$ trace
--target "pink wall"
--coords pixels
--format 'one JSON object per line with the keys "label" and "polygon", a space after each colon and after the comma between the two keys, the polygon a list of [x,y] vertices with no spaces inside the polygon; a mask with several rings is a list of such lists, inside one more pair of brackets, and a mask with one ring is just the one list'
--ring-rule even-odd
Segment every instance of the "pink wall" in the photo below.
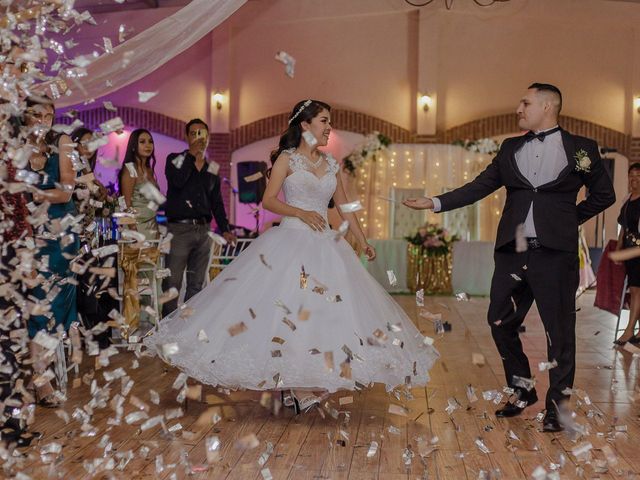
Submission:
{"label": "pink wall", "polygon": [[[557,84],[563,91],[564,99],[563,113],[622,131],[626,130],[625,115],[632,105],[626,103],[626,91],[631,78],[634,53],[632,28],[614,28],[603,18],[586,24],[553,14],[553,5],[548,12],[526,7],[520,14],[479,18],[474,16],[452,15],[440,29],[439,79],[439,125],[453,126],[486,116],[515,110],[521,96],[528,85],[534,81]],[[599,2],[603,11],[614,2]]]}
{"label": "pink wall", "polygon": [[[532,81],[555,81],[566,93],[564,113],[629,133],[631,128],[633,96],[640,95],[640,69],[633,63],[640,53],[640,8],[629,3],[594,0],[571,0],[515,0],[483,9],[470,2],[457,2],[449,12],[440,1],[422,8],[412,8],[400,0],[275,0],[268,2],[249,2],[208,36],[145,79],[108,97],[115,103],[138,106],[137,90],[160,90],[160,94],[142,107],[184,120],[195,116],[208,117],[211,93],[218,89],[229,93],[222,113],[213,112],[222,127],[233,128],[289,109],[298,99],[312,97],[323,99],[336,106],[374,115],[412,130],[425,114],[415,108],[416,93],[426,91],[437,100],[436,107],[426,115],[435,116],[439,130],[490,115],[513,111],[524,88]],[[176,10],[165,8],[97,16],[99,27],[84,26],[77,39],[85,51],[95,50],[105,34],[115,41],[119,24],[123,23],[138,32]],[[292,80],[284,74],[284,66],[273,59],[277,50],[286,50],[297,59],[296,76]]]}
{"label": "pink wall", "polygon": [[[309,18],[302,7],[288,9],[290,18],[280,17],[284,8],[255,2],[247,7],[235,23],[243,25],[232,38],[232,106],[231,127],[237,127],[276,113],[290,110],[297,101],[308,98],[317,98],[337,107],[345,107],[380,117],[406,128],[411,128],[411,95],[413,90],[415,61],[411,54],[414,48],[415,36],[411,23],[412,16],[402,12],[368,16],[365,21],[361,15],[340,17],[334,14],[345,8],[333,2],[324,2],[333,15],[325,16],[328,11],[323,8],[321,18]],[[283,49],[297,59],[294,79],[285,76],[284,64],[274,61],[274,54]],[[276,2],[291,6],[291,2]]]}
{"label": "pink wall", "polygon": [[[211,63],[211,35],[207,35],[187,50],[160,67],[152,74],[120,90],[97,99],[95,104],[84,106],[76,106],[77,109],[92,108],[104,101],[109,100],[116,106],[133,106],[161,113],[185,121],[198,117],[207,121],[209,113],[209,90]],[[66,55],[73,56],[102,50],[103,37],[109,37],[114,47],[118,45],[118,27],[123,24],[130,33],[127,38],[131,37],[177,11],[177,8],[158,8],[96,15],[97,27],[85,26],[71,36],[78,46],[68,51]],[[159,91],[158,95],[143,104],[138,101],[138,91]]]}

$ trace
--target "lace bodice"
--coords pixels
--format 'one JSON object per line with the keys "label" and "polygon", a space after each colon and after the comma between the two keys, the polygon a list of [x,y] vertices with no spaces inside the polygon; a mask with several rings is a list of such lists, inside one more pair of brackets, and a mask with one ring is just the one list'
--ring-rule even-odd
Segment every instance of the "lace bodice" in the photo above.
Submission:
{"label": "lace bodice", "polygon": [[284,181],[283,188],[286,203],[301,209],[318,212],[326,218],[328,204],[334,193],[337,185],[336,174],[339,170],[339,164],[329,152],[323,154],[328,164],[325,174],[321,177],[316,176],[310,169],[309,160],[303,155],[291,149],[286,151],[290,156],[289,167],[292,172]]}

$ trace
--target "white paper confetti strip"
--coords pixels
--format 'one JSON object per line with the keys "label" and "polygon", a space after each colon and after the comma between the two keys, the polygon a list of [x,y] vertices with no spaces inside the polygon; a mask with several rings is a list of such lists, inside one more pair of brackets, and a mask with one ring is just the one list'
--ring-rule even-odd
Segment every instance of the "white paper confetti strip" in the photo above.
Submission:
{"label": "white paper confetti strip", "polygon": [[139,91],[138,94],[138,100],[140,103],[144,103],[148,102],[151,98],[155,97],[159,93],[158,91],[152,92],[145,92]]}
{"label": "white paper confetti strip", "polygon": [[521,253],[527,251],[528,247],[527,241],[525,237],[525,228],[524,224],[520,224],[516,227],[515,236],[515,248],[516,252]]}
{"label": "white paper confetti strip", "polygon": [[352,202],[346,203],[339,205],[340,210],[344,213],[352,213],[363,209],[363,207],[360,201],[361,200],[357,200]]}
{"label": "white paper confetti strip", "polygon": [[295,72],[295,66],[296,62],[295,58],[291,56],[291,55],[284,51],[278,51],[275,56],[276,60],[283,63],[285,66],[285,74],[291,78],[294,78]]}
{"label": "white paper confetti strip", "polygon": [[423,307],[424,305],[424,289],[420,289],[416,291],[416,305],[420,307]]}
{"label": "white paper confetti strip", "polygon": [[[120,117],[116,117],[101,124],[100,123],[100,128],[104,134],[108,134],[112,132],[123,130],[125,126],[121,118]],[[108,143],[108,138],[107,141]]]}
{"label": "white paper confetti strip", "polygon": [[378,449],[379,444],[375,441],[371,441],[367,453],[367,458],[372,458],[376,456]]}
{"label": "white paper confetti strip", "polygon": [[220,169],[220,164],[212,160],[208,162],[207,170],[208,172],[214,175],[218,175],[218,173]]}

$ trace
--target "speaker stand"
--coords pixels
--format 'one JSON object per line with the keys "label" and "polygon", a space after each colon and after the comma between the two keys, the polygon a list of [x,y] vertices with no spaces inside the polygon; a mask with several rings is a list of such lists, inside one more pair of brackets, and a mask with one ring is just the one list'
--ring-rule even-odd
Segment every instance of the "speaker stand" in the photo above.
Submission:
{"label": "speaker stand", "polygon": [[260,213],[260,204],[256,204],[255,210],[254,213],[254,217],[256,221],[255,236],[256,239],[259,235],[259,231]]}

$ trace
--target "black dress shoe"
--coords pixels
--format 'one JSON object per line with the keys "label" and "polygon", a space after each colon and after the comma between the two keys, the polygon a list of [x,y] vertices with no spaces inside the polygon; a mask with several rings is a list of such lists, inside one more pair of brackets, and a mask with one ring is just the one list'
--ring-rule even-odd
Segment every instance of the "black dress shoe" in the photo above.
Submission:
{"label": "black dress shoe", "polygon": [[[508,402],[501,408],[495,411],[496,417],[505,418],[513,417],[521,414],[526,407],[519,407],[514,403]],[[530,406],[538,401],[538,397],[534,389],[528,393],[527,398],[523,398],[523,401],[526,401],[526,406]]]}
{"label": "black dress shoe", "polygon": [[559,421],[557,412],[556,408],[551,408],[547,410],[543,419],[543,432],[559,432],[564,430]]}

